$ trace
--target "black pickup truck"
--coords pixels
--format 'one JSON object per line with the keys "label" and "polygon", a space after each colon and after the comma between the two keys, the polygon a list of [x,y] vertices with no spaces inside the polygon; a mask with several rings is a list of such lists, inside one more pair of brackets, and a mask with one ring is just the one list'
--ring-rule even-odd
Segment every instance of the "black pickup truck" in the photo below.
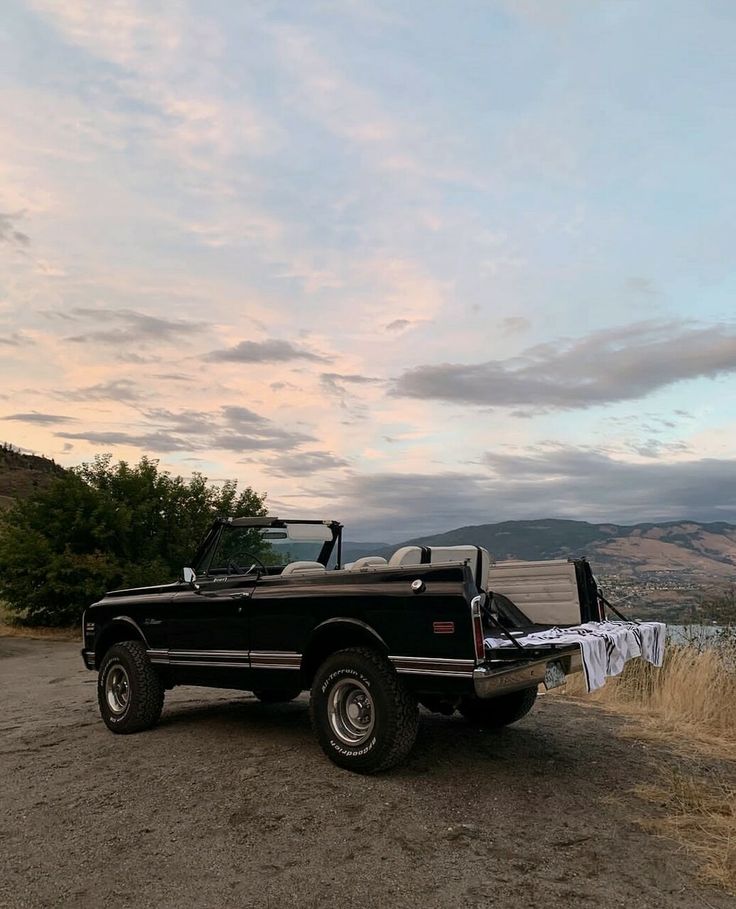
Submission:
{"label": "black pickup truck", "polygon": [[[289,701],[309,689],[312,724],[323,751],[337,764],[359,772],[376,772],[403,761],[414,743],[419,721],[418,702],[431,710],[450,714],[457,710],[470,720],[494,728],[514,722],[531,710],[541,681],[551,688],[582,666],[577,645],[546,643],[529,650],[514,644],[514,636],[545,625],[529,618],[509,598],[487,591],[490,561],[487,551],[474,546],[435,548],[404,546],[389,558],[365,557],[349,565],[341,565],[342,525],[333,521],[280,520],[275,517],[218,519],[179,581],[155,587],[113,591],[85,611],[82,622],[84,664],[98,673],[98,698],[102,719],[114,733],[132,733],[154,726],[161,715],[165,691],[179,684],[248,690],[265,702]],[[571,624],[602,620],[602,608],[587,562],[570,563],[575,594]]]}

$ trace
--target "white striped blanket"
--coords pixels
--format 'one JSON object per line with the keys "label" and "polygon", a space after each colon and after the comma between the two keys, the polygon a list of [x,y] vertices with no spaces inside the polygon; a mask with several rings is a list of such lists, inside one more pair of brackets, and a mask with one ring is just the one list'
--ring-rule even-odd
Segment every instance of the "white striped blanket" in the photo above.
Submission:
{"label": "white striped blanket", "polygon": [[[512,631],[512,635],[518,644],[528,649],[551,643],[562,644],[578,644],[580,648],[587,691],[593,691],[603,686],[606,678],[620,674],[628,660],[639,657],[656,666],[663,665],[666,626],[659,622],[608,622],[593,622],[567,628],[556,627],[524,635]],[[485,642],[487,646],[494,648],[513,647],[513,643],[504,637],[488,637]]]}

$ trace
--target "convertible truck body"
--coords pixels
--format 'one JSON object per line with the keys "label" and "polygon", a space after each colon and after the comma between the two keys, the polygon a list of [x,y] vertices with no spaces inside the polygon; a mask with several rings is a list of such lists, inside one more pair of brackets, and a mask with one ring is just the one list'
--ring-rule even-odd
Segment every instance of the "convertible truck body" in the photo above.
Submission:
{"label": "convertible truck body", "polygon": [[[340,565],[341,527],[337,522],[285,521],[268,517],[217,521],[188,569],[176,583],[141,589],[114,591],[87,609],[83,618],[83,658],[87,668],[99,671],[98,696],[103,719],[114,732],[133,732],[156,723],[166,689],[179,685],[196,685],[253,691],[264,701],[288,700],[310,689],[312,719],[321,745],[334,762],[365,773],[383,769],[403,759],[416,736],[417,702],[448,714],[458,709],[470,719],[502,726],[528,712],[540,683],[554,686],[581,668],[581,649],[576,643],[548,641],[518,643],[517,639],[556,625],[574,626],[603,620],[603,609],[589,566],[583,561],[549,563],[506,563],[514,568],[491,567],[489,554],[475,546],[435,548],[403,547],[389,558],[367,557],[347,566]],[[544,616],[545,598],[551,612]]]}

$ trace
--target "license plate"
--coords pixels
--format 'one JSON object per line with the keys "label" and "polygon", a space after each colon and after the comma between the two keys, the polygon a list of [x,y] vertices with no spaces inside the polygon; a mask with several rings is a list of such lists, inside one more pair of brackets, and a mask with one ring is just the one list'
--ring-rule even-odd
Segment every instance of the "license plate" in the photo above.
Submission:
{"label": "license plate", "polygon": [[566,679],[565,673],[560,662],[556,661],[548,663],[545,671],[544,684],[547,690],[557,687],[565,683]]}

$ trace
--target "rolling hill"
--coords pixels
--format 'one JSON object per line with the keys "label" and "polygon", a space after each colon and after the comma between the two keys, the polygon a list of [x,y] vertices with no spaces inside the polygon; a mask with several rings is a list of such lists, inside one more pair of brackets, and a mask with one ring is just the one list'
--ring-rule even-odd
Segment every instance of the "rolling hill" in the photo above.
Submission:
{"label": "rolling hill", "polygon": [[41,456],[24,453],[12,446],[0,446],[0,508],[9,507],[15,499],[23,499],[36,489],[47,485],[53,478],[64,473],[64,469],[53,461]]}

